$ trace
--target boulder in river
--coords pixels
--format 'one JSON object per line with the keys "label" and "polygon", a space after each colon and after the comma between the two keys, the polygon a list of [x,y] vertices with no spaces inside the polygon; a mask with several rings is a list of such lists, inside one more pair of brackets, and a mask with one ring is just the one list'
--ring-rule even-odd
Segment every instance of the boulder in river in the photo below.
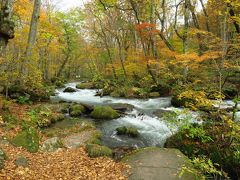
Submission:
{"label": "boulder in river", "polygon": [[82,82],[84,83],[80,83],[76,85],[76,88],[79,89],[95,89],[96,88],[94,84],[91,82]]}
{"label": "boulder in river", "polygon": [[175,116],[178,114],[172,110],[160,109],[157,110],[152,113],[158,117],[158,118],[162,118],[166,115],[171,115]]}
{"label": "boulder in river", "polygon": [[120,117],[120,114],[115,110],[109,106],[95,106],[93,111],[92,111],[90,115],[91,115],[92,118],[97,119],[108,120],[115,119]]}
{"label": "boulder in river", "polygon": [[68,93],[72,93],[77,91],[75,89],[71,87],[66,87],[68,88],[65,88],[63,92]]}
{"label": "boulder in river", "polygon": [[138,137],[139,136],[139,132],[138,132],[137,128],[133,127],[129,127],[123,126],[124,127],[120,127],[116,129],[118,135],[126,135],[130,137]]}
{"label": "boulder in river", "polygon": [[132,111],[134,107],[133,105],[120,103],[115,103],[113,104],[108,104],[108,107],[109,105],[112,109],[123,112],[130,111]]}
{"label": "boulder in river", "polygon": [[149,97],[152,98],[156,98],[160,97],[160,93],[158,92],[151,92],[150,94],[149,92]]}
{"label": "boulder in river", "polygon": [[94,107],[93,105],[85,104],[86,103],[82,103],[80,104],[84,107],[87,114],[91,113],[93,111]]}
{"label": "boulder in river", "polygon": [[73,104],[70,108],[70,115],[73,117],[77,117],[82,115],[85,111],[85,107],[83,105],[79,104]]}

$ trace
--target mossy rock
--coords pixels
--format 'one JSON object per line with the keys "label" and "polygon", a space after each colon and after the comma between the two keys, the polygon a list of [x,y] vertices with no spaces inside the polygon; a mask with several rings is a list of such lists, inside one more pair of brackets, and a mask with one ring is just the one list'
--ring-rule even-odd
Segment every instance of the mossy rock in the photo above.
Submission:
{"label": "mossy rock", "polygon": [[93,135],[92,133],[92,137],[85,143],[88,144],[94,144],[101,145],[102,144],[101,140],[102,136],[102,133],[100,131],[96,131]]}
{"label": "mossy rock", "polygon": [[80,83],[76,85],[76,88],[79,89],[95,89],[96,88],[94,84],[91,82],[86,82],[84,83]]}
{"label": "mossy rock", "polygon": [[110,96],[115,97],[128,97],[128,92],[126,91],[128,91],[126,87],[116,87],[118,88],[114,88],[110,94]]}
{"label": "mossy rock", "polygon": [[86,147],[87,152],[90,157],[97,157],[104,156],[111,157],[112,155],[112,150],[109,148],[108,147],[95,144],[87,144]]}
{"label": "mossy rock", "polygon": [[138,137],[139,136],[139,132],[138,132],[137,128],[133,127],[129,127],[123,126],[124,127],[120,127],[116,129],[118,135],[126,135],[130,137]]}
{"label": "mossy rock", "polygon": [[61,121],[65,119],[65,116],[62,114],[52,114],[51,120],[50,118],[51,123],[53,123]]}
{"label": "mossy rock", "polygon": [[156,98],[160,97],[160,93],[158,92],[151,92],[150,94],[149,92],[149,97],[152,98]]}
{"label": "mossy rock", "polygon": [[28,159],[27,158],[23,156],[19,156],[15,161],[16,162],[14,162],[16,166],[20,167],[24,167],[25,168],[29,166]]}
{"label": "mossy rock", "polygon": [[65,88],[63,92],[70,93],[76,92],[76,90],[75,89],[71,87],[66,87],[68,88]]}
{"label": "mossy rock", "polygon": [[74,104],[76,105],[72,105],[70,108],[70,116],[75,117],[81,116],[84,112],[85,114],[85,110],[86,111],[84,106],[80,104]]}
{"label": "mossy rock", "polygon": [[1,149],[0,150],[0,160],[6,160],[7,158],[7,156],[5,152]]}
{"label": "mossy rock", "polygon": [[59,88],[65,88],[65,87],[64,83],[60,81],[56,81],[55,84],[56,87]]}
{"label": "mossy rock", "polygon": [[121,97],[121,93],[120,95],[119,91],[114,91],[110,93],[110,96],[113,97]]}
{"label": "mossy rock", "polygon": [[61,113],[68,113],[70,108],[70,105],[68,104],[64,104],[61,108]]}
{"label": "mossy rock", "polygon": [[118,118],[119,116],[120,118],[120,114],[117,111],[113,109],[109,106],[97,106],[93,108],[95,109],[90,113],[92,114],[90,114],[92,118],[97,119],[109,120]]}
{"label": "mossy rock", "polygon": [[30,152],[33,153],[38,151],[39,147],[39,138],[37,130],[31,127],[26,130],[25,130],[20,133],[15,137],[12,140],[13,145],[17,146],[18,147],[22,147],[26,149]]}

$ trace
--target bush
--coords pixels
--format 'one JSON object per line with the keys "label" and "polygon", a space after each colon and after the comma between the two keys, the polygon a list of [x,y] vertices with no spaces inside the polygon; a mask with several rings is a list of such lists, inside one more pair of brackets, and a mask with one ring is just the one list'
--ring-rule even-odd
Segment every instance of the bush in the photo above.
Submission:
{"label": "bush", "polygon": [[172,99],[172,103],[174,106],[181,107],[181,106],[192,109],[193,110],[203,109],[207,109],[211,107],[212,107],[212,102],[209,100],[208,100],[206,95],[205,92],[201,91],[187,90],[188,91],[184,91],[177,95],[174,95]]}

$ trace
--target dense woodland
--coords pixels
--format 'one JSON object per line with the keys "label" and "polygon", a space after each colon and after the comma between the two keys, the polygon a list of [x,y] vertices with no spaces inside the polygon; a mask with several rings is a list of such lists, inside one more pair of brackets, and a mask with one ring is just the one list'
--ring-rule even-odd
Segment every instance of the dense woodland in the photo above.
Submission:
{"label": "dense woodland", "polygon": [[[190,158],[196,169],[201,172],[200,179],[208,178],[221,179],[227,178],[240,179],[240,125],[235,115],[240,111],[239,107],[240,83],[240,4],[239,0],[90,0],[82,7],[78,7],[63,11],[59,10],[58,2],[47,0],[0,0],[0,78],[1,106],[0,117],[3,134],[9,121],[9,113],[16,114],[17,109],[8,112],[8,107],[16,106],[20,109],[46,103],[54,92],[55,88],[62,88],[66,82],[79,81],[86,82],[79,85],[79,89],[99,89],[96,95],[129,98],[139,98],[143,99],[172,96],[172,106],[181,107],[201,112],[204,123],[200,125],[186,125],[175,135],[168,139],[165,146],[177,148]],[[235,104],[233,108],[223,109],[213,106],[213,100],[221,101],[226,100],[232,100]],[[13,124],[10,129],[14,132],[10,138],[22,129],[22,125]],[[32,127],[31,122],[23,127]],[[184,168],[191,172],[196,170]]]}

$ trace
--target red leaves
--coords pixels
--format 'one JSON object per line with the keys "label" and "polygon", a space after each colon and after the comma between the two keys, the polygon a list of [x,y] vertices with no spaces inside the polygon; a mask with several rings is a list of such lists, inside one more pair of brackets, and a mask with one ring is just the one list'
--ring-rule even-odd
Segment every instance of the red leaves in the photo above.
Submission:
{"label": "red leaves", "polygon": [[150,36],[153,36],[159,33],[160,32],[157,28],[156,30],[156,24],[153,24],[145,22],[140,24],[135,25],[135,28],[136,30],[142,38],[146,38]]}

